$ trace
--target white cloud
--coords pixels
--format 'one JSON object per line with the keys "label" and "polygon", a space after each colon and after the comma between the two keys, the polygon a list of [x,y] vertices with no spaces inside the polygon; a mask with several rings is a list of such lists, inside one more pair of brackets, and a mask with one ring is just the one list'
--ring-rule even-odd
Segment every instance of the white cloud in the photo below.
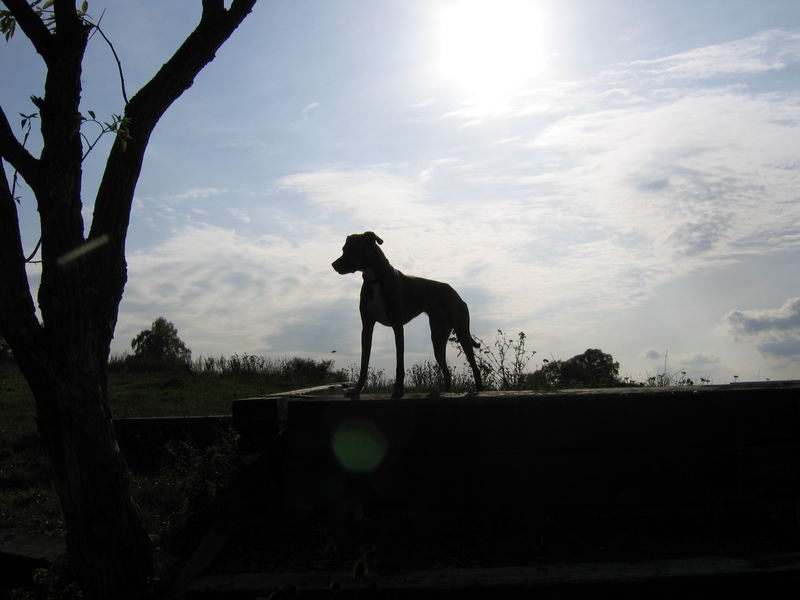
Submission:
{"label": "white cloud", "polygon": [[230,190],[226,188],[208,187],[203,188],[193,188],[180,193],[169,195],[165,198],[167,201],[178,202],[186,200],[196,200],[224,194],[228,193]]}
{"label": "white cloud", "polygon": [[677,360],[681,367],[698,369],[709,368],[719,363],[720,359],[714,355],[696,353],[686,356],[679,356]]}
{"label": "white cloud", "polygon": [[122,304],[114,349],[121,352],[133,336],[158,316],[164,316],[178,326],[181,337],[196,354],[247,352],[288,352],[310,348],[309,339],[317,338],[322,346],[336,343],[335,339],[321,339],[318,332],[308,331],[309,338],[299,340],[294,348],[274,344],[272,340],[287,326],[306,315],[320,312],[343,296],[346,285],[330,268],[339,240],[334,241],[324,228],[317,230],[299,245],[277,236],[247,238],[226,229],[209,225],[193,225],[185,227],[158,247],[129,254],[129,281]]}
{"label": "white cloud", "polygon": [[[800,122],[800,102],[793,96],[746,96],[727,93],[691,95],[669,104],[589,113],[563,118],[545,130],[535,141],[535,148],[568,154],[577,165],[564,173],[554,172],[540,178],[563,195],[578,200],[603,222],[642,231],[657,252],[670,259],[714,252],[717,256],[744,251],[769,239],[770,243],[796,244],[796,236],[787,231],[786,223],[800,218],[796,187],[800,182],[800,171],[779,166],[794,161],[796,129],[791,123]],[[757,230],[762,241],[752,235]]]}
{"label": "white cloud", "polygon": [[755,310],[733,310],[726,314],[724,318],[733,334],[737,336],[752,336],[777,333],[781,334],[789,332],[793,333],[800,332],[800,298],[790,298],[785,301],[783,305],[775,309]]}
{"label": "white cloud", "polygon": [[304,107],[301,112],[303,116],[308,116],[316,111],[320,106],[320,102],[312,102]]}
{"label": "white cloud", "polygon": [[778,308],[755,310],[732,310],[723,317],[723,324],[734,339],[740,341],[755,343],[762,354],[773,357],[800,359],[800,298],[789,298]]}
{"label": "white cloud", "polygon": [[252,218],[250,214],[245,210],[240,209],[232,207],[227,208],[228,213],[240,222],[248,224],[252,222]]}
{"label": "white cloud", "polygon": [[427,184],[433,176],[436,170],[446,165],[458,162],[452,158],[445,158],[441,159],[437,159],[432,162],[419,173],[419,183],[423,185]]}
{"label": "white cloud", "polygon": [[432,105],[436,102],[436,98],[425,98],[412,106],[412,108],[417,109],[424,108],[428,107]]}
{"label": "white cloud", "polygon": [[282,178],[277,184],[276,189],[298,193],[314,205],[321,219],[338,218],[367,229],[381,230],[417,224],[437,215],[439,209],[431,203],[426,191],[418,183],[380,168],[365,169],[329,169],[299,173]]}
{"label": "white cloud", "polygon": [[740,76],[784,69],[788,64],[800,62],[800,33],[780,30],[769,30],[744,39],[699,48],[659,59],[634,61],[618,73],[624,78],[650,76],[663,81],[677,79],[705,79],[713,77]]}
{"label": "white cloud", "polygon": [[[559,291],[577,280],[588,286],[600,265],[609,279],[622,283],[617,289],[601,292],[613,306],[627,299],[645,298],[654,288],[676,276],[753,253],[797,247],[800,235],[790,224],[800,221],[800,169],[796,160],[797,127],[800,122],[800,96],[795,92],[753,94],[745,87],[689,88],[654,88],[643,72],[659,73],[660,78],[700,80],[700,76],[778,68],[800,61],[800,34],[770,31],[737,42],[704,48],[659,60],[630,62],[587,81],[545,85],[514,96],[501,116],[510,123],[502,129],[513,133],[509,157],[503,169],[489,160],[470,169],[471,181],[503,190],[527,188],[528,196],[519,200],[522,216],[512,226],[529,226],[527,246],[558,268]],[[449,114],[465,119],[483,118],[467,106]],[[541,130],[542,116],[550,122]]]}

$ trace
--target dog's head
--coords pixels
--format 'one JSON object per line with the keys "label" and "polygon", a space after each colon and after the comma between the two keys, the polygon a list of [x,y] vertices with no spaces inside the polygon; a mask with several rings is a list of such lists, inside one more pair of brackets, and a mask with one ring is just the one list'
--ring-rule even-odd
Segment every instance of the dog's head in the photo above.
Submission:
{"label": "dog's head", "polygon": [[368,231],[362,234],[353,234],[348,236],[342,250],[342,256],[332,263],[334,270],[340,274],[345,274],[363,270],[375,266],[375,256],[381,252],[376,246],[383,243],[383,240],[377,236],[374,232]]}

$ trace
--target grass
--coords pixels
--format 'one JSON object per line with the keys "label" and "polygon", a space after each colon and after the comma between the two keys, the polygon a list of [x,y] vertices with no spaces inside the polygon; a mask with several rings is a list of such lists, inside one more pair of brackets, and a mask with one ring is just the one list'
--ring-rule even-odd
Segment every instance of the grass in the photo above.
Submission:
{"label": "grass", "polygon": [[26,382],[15,366],[0,363],[0,410],[4,416],[0,423],[0,528],[17,528],[59,535],[64,533],[60,504],[53,488],[49,463],[36,430],[34,400]]}
{"label": "grass", "polygon": [[268,394],[288,388],[279,384],[269,385],[259,381],[231,381],[217,376],[162,373],[133,373],[122,372],[109,374],[109,404],[114,418],[124,418],[146,416],[204,416],[226,414],[230,414],[231,402],[235,399]]}
{"label": "grass", "polygon": [[[358,378],[358,367],[334,371],[332,362],[300,358],[272,359],[244,354],[227,357],[202,357],[189,364],[174,365],[168,369],[155,369],[126,355],[111,357],[108,378],[109,403],[114,418],[161,416],[203,416],[229,414],[232,400]],[[36,430],[34,400],[23,377],[15,366],[0,362],[0,409],[4,417],[0,423],[0,528],[16,528],[59,535],[65,531],[47,457]],[[222,438],[218,444],[202,451],[183,444],[168,448],[168,459],[157,473],[133,474],[133,490],[152,532],[158,534],[169,530],[203,498],[213,497],[215,489],[235,459],[234,442]],[[527,381],[524,368],[535,352],[524,349],[524,333],[509,338],[499,329],[493,346],[483,343],[476,357],[487,389],[512,389],[520,387]],[[423,393],[443,389],[443,379],[437,365],[429,360],[411,366],[406,375],[406,391]],[[383,369],[370,369],[365,392],[390,392],[392,383]],[[459,368],[451,367],[453,391],[463,393],[475,388],[467,364]]]}
{"label": "grass", "polygon": [[[109,404],[114,418],[154,416],[201,416],[230,414],[232,400],[317,385],[341,375],[331,371],[332,364],[302,359],[272,361],[246,355],[242,357],[200,359],[190,368],[150,371],[128,369],[121,360],[111,361],[108,378]],[[34,399],[23,376],[13,364],[0,363],[0,410],[4,416],[0,423],[0,529],[21,529],[55,535],[64,535],[63,519],[47,456],[36,429]],[[214,479],[214,469],[207,465],[216,462],[217,468],[233,455],[233,443],[224,439],[217,446],[204,453],[185,445],[168,449],[169,459],[157,473],[134,474],[132,485],[152,532],[162,532],[172,526],[174,518],[187,510],[187,497],[205,487],[216,485],[214,481],[204,482],[204,478]]]}

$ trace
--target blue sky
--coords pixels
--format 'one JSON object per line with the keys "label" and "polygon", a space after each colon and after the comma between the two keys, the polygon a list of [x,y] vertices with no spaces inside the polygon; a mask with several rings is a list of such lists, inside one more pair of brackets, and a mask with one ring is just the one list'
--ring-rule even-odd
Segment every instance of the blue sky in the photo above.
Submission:
{"label": "blue sky", "polygon": [[[339,276],[330,268],[347,234],[373,229],[386,241],[382,248],[394,266],[405,272],[451,283],[470,306],[473,333],[491,342],[497,329],[528,334],[527,346],[538,351],[529,367],[599,347],[621,362],[621,375],[643,380],[666,368],[715,381],[800,378],[800,130],[800,11],[795,0],[625,0],[507,1],[263,0],[155,129],[138,186],[128,241],[129,278],[112,349],[124,352],[133,336],[160,315],[172,321],[195,356],[240,353],[331,358],[342,368],[359,360],[358,276]],[[195,1],[145,2],[90,2],[122,59],[129,96],[148,80],[196,23],[199,9]],[[34,111],[28,96],[42,92],[40,60],[20,33],[0,50],[4,79],[0,100],[8,115]],[[123,112],[116,66],[105,44],[96,36],[85,63],[83,108],[101,115]],[[407,363],[431,357],[426,318],[406,327]],[[104,140],[86,162],[86,222],[107,144]],[[389,329],[377,329],[373,363],[391,371],[394,343]],[[36,211],[28,195],[22,215],[26,246],[32,248],[38,235]]]}

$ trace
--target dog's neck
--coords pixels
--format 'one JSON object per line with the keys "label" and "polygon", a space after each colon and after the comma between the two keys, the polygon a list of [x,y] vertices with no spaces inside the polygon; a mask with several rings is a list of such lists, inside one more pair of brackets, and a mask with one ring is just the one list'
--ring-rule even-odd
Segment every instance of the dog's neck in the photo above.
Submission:
{"label": "dog's neck", "polygon": [[369,261],[373,264],[362,269],[362,276],[364,281],[368,283],[377,283],[393,272],[394,270],[385,255],[376,247],[376,254],[373,260]]}
{"label": "dog's neck", "polygon": [[382,274],[381,274],[371,267],[366,267],[362,272],[362,277],[365,283],[373,284],[379,282],[382,278]]}

